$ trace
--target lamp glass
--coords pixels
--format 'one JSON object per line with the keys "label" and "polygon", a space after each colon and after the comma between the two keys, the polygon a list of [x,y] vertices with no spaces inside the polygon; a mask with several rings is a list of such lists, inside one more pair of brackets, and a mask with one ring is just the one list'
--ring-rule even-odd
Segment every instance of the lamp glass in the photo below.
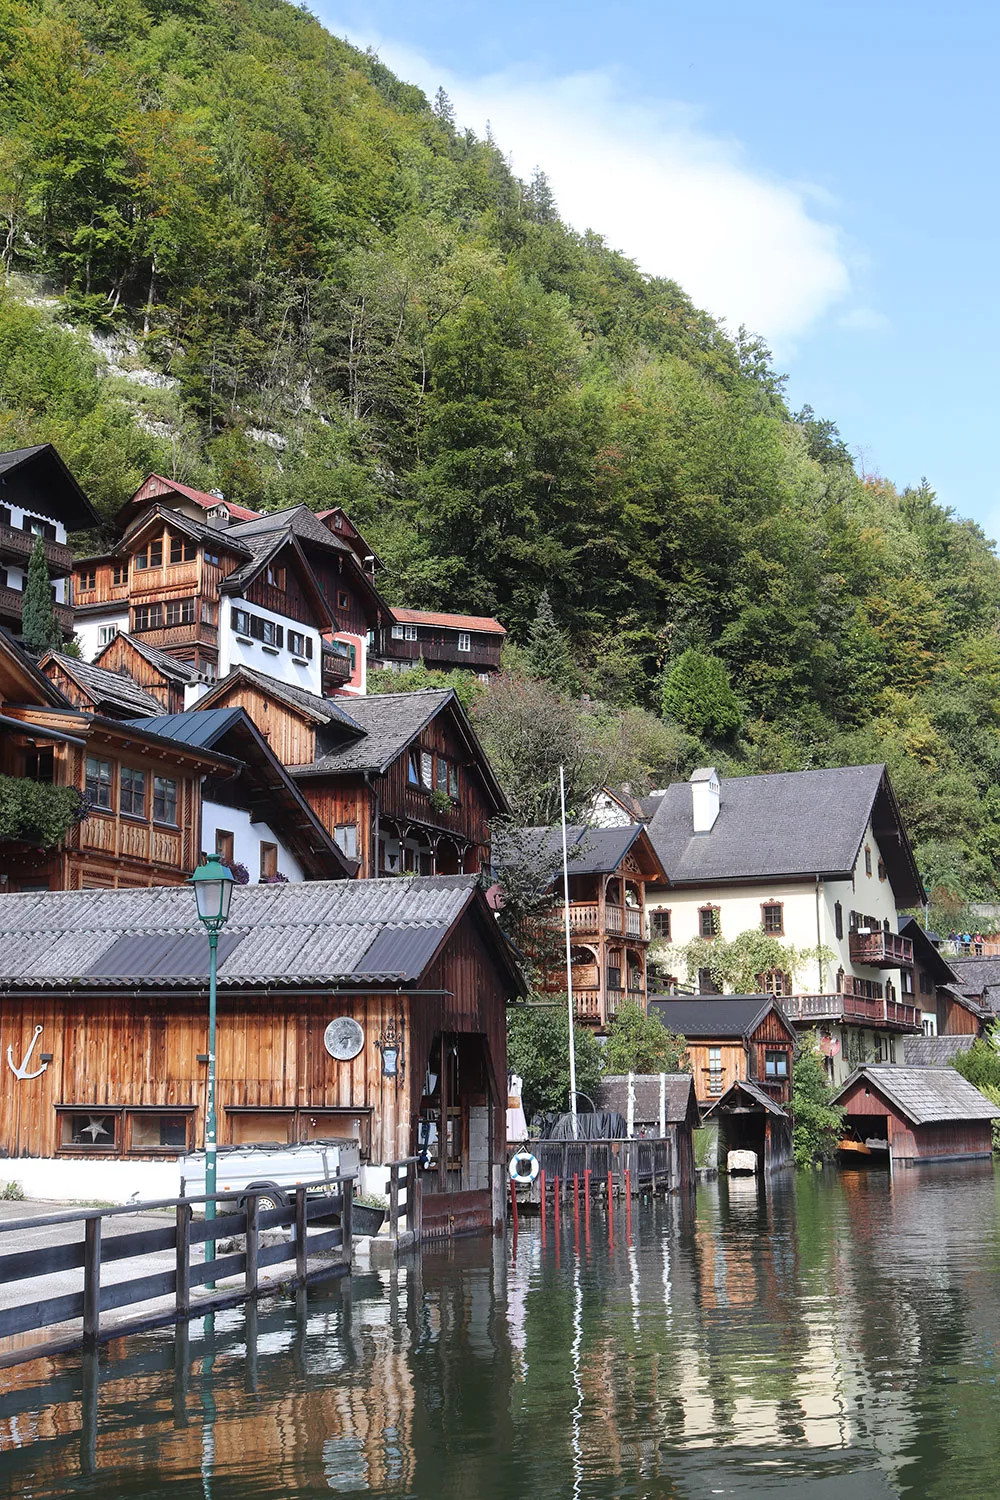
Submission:
{"label": "lamp glass", "polygon": [[387,1046],[383,1047],[383,1070],[384,1076],[393,1077],[397,1075],[399,1050],[396,1046]]}
{"label": "lamp glass", "polygon": [[188,880],[194,887],[199,918],[207,927],[221,927],[228,920],[234,882],[232,873],[217,854],[210,854]]}

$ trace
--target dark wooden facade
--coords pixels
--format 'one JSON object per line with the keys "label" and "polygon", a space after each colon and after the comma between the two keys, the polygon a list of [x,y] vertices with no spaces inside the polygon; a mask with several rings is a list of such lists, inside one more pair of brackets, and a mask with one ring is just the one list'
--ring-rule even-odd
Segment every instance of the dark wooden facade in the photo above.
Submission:
{"label": "dark wooden facade", "polygon": [[385,664],[403,669],[422,659],[427,665],[444,670],[465,669],[484,675],[500,671],[502,650],[506,632],[499,622],[491,619],[397,608],[383,630],[380,656]]}
{"label": "dark wooden facade", "polygon": [[894,1165],[909,1165],[923,1161],[986,1158],[992,1156],[992,1127],[989,1119],[941,1121],[918,1124],[909,1119],[901,1109],[886,1098],[862,1075],[843,1089],[835,1101],[844,1111],[847,1124],[855,1127],[863,1138],[877,1135],[888,1140],[891,1160]]}
{"label": "dark wooden facade", "polygon": [[[749,1080],[781,1106],[790,1102],[797,1038],[792,1026],[778,1007],[761,997],[758,1003],[769,1007],[758,1023],[742,1035],[734,1035],[732,1030],[713,1030],[713,1005],[717,1003],[714,997],[707,996],[679,1001],[657,998],[650,1003],[650,1012],[658,1015],[664,1025],[684,1035],[699,1104],[706,1107],[722,1096],[737,1082]],[[690,1008],[699,998],[703,1000],[696,1024],[690,1020]],[[672,1012],[683,1004],[683,1014]]]}
{"label": "dark wooden facade", "polygon": [[757,1085],[736,1081],[712,1105],[705,1115],[706,1124],[710,1121],[718,1126],[717,1158],[719,1170],[726,1172],[729,1151],[752,1151],[757,1156],[759,1172],[766,1174],[774,1170],[791,1165],[793,1161],[792,1121],[782,1108],[760,1091]]}
{"label": "dark wooden facade", "polygon": [[95,659],[95,664],[112,671],[124,672],[162,704],[164,712],[176,713],[184,710],[184,679],[173,675],[150,662],[135,645],[128,634],[119,634],[100,651]]}

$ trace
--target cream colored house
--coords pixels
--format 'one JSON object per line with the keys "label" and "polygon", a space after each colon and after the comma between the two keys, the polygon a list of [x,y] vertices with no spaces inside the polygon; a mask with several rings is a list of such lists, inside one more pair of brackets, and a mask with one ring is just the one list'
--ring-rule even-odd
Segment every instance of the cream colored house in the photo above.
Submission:
{"label": "cream colored house", "polygon": [[[876,765],[721,779],[713,767],[695,770],[689,782],[671,785],[643,807],[656,806],[646,827],[670,883],[645,887],[649,931],[682,988],[690,986],[678,949],[695,937],[731,939],[747,929],[763,929],[806,958],[760,977],[760,988],[782,996],[782,1008],[799,1029],[817,1028],[833,1081],[840,1083],[860,1061],[903,1062],[902,1037],[921,1031],[921,1013],[914,993],[913,940],[899,934],[898,909],[920,905],[925,895],[885,766]],[[704,970],[696,987],[707,989],[712,977]]]}

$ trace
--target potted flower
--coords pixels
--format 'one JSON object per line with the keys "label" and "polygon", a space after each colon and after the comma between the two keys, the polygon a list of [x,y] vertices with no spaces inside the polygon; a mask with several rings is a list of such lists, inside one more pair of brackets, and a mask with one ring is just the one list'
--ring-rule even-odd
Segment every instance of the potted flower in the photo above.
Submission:
{"label": "potted flower", "polygon": [[367,1193],[354,1197],[352,1207],[352,1233],[356,1235],[377,1235],[385,1220],[388,1209],[388,1200],[382,1195]]}

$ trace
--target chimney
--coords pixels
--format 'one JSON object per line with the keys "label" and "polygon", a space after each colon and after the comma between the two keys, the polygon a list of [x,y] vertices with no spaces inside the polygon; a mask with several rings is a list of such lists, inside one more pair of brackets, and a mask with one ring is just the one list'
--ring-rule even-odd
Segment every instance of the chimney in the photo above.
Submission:
{"label": "chimney", "polygon": [[714,767],[696,769],[691,776],[693,830],[694,834],[707,834],[712,830],[719,814],[720,806],[720,784],[717,772]]}

